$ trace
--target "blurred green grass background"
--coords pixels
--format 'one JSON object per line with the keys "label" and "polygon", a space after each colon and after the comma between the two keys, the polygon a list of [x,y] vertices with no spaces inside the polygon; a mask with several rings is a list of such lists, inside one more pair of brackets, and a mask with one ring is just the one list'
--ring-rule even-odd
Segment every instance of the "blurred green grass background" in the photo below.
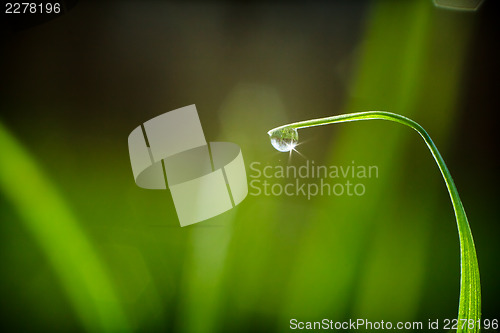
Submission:
{"label": "blurred green grass background", "polygon": [[[434,161],[416,133],[386,122],[363,122],[302,130],[300,152],[320,165],[378,165],[380,178],[367,181],[365,196],[312,198],[250,196],[233,210],[192,227],[180,228],[169,192],[142,190],[134,184],[128,154],[126,136],[140,123],[164,112],[196,103],[208,141],[230,141],[240,144],[247,167],[255,161],[271,165],[288,165],[288,155],[276,152],[269,143],[266,130],[290,122],[354,111],[385,110],[409,116],[424,126],[441,150],[461,194],[476,242],[483,290],[483,318],[498,318],[499,198],[497,112],[498,51],[495,46],[498,35],[497,8],[489,0],[474,14],[436,9],[430,1],[377,1],[300,2],[190,3],[81,1],[73,10],[55,20],[23,31],[2,34],[0,110],[0,194],[1,326],[17,331],[258,332],[288,331],[290,318],[306,321],[366,318],[373,321],[423,321],[456,317],[459,292],[459,245],[454,216],[446,189]],[[306,160],[294,154],[291,164],[302,165]]]}

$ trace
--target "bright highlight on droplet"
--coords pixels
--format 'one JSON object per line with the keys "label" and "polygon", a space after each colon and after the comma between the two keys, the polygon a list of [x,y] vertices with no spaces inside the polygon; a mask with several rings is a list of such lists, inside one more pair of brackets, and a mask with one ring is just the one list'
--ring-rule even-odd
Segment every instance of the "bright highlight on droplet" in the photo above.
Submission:
{"label": "bright highlight on droplet", "polygon": [[285,128],[280,128],[272,130],[268,132],[271,140],[271,144],[272,144],[274,148],[281,152],[288,152],[294,149],[298,142],[298,133],[295,128],[287,127],[283,127]]}

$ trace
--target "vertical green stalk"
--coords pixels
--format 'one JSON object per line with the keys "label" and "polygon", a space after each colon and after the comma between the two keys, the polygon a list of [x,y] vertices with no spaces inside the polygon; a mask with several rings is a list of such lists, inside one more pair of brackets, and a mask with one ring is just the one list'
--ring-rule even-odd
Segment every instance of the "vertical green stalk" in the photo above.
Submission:
{"label": "vertical green stalk", "polygon": [[424,140],[432,154],[440,170],[446,184],[453,206],[457,223],[460,243],[461,265],[461,280],[457,332],[480,332],[481,299],[479,269],[472,235],[465,211],[450,173],[442,157],[434,143],[424,128],[414,121],[401,115],[383,111],[368,111],[341,115],[298,122],[278,127],[268,132],[275,147],[277,142],[281,145],[293,149],[298,139],[297,129],[344,122],[379,119],[391,121],[405,125],[417,131]]}
{"label": "vertical green stalk", "polygon": [[0,122],[0,193],[6,197],[17,211],[28,232],[32,234],[55,271],[63,287],[76,314],[87,332],[127,332],[131,331],[127,316],[104,264],[59,192],[40,169],[30,154],[7,130]]}

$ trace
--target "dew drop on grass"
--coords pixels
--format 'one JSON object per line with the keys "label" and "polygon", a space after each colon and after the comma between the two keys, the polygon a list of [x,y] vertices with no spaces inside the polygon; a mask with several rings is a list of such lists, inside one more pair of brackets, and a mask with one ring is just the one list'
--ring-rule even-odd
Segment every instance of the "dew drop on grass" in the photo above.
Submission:
{"label": "dew drop on grass", "polygon": [[294,128],[286,127],[283,128],[272,130],[268,132],[271,140],[271,144],[272,144],[274,148],[281,152],[288,152],[295,148],[298,142],[298,131]]}

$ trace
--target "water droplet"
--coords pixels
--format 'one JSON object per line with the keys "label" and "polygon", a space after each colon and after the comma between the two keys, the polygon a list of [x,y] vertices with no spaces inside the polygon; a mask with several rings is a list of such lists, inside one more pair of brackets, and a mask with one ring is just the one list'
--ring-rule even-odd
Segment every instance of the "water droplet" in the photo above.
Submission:
{"label": "water droplet", "polygon": [[268,133],[270,137],[272,145],[276,149],[281,152],[286,152],[290,151],[295,148],[298,142],[298,133],[295,128],[285,127],[286,128],[281,128],[269,131]]}

